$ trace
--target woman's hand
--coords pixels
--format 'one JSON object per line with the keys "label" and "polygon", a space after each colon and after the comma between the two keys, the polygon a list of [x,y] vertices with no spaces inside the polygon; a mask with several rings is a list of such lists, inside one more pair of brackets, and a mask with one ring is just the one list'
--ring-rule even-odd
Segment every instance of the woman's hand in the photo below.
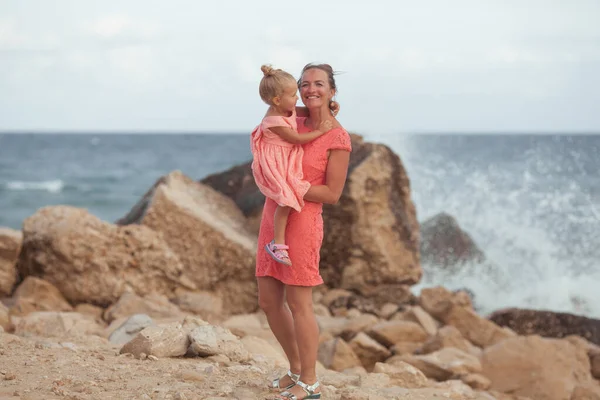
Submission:
{"label": "woman's hand", "polygon": [[340,109],[340,104],[337,102],[332,100],[330,103],[329,110],[330,108],[331,114],[335,117],[339,113]]}

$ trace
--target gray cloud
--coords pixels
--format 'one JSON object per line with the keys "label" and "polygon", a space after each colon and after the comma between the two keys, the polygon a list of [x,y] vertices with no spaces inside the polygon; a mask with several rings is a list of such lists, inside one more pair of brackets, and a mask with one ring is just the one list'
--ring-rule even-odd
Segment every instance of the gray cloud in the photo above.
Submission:
{"label": "gray cloud", "polygon": [[600,70],[600,26],[595,19],[600,13],[600,2],[584,0],[570,3],[556,0],[503,1],[447,0],[397,1],[305,1],[301,3],[254,3],[233,0],[216,4],[187,1],[128,0],[98,2],[24,0],[4,4],[0,14],[0,129],[248,131],[259,121],[265,109],[257,94],[261,63],[272,63],[296,75],[307,61],[328,62],[345,73],[338,76],[341,121],[348,129],[365,132],[448,131],[481,131],[600,130],[600,118],[591,105],[600,101],[600,88],[595,71]]}

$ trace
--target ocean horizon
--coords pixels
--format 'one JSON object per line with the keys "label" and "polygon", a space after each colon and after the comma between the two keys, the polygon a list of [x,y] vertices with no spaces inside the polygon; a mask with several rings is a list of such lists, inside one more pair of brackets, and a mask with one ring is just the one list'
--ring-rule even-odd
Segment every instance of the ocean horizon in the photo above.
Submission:
{"label": "ocean horizon", "polygon": [[[468,273],[449,276],[439,273],[439,266],[424,265],[424,279],[415,289],[440,284],[450,288],[467,288],[473,293],[478,309],[485,313],[511,306],[571,312],[592,317],[600,317],[600,239],[594,234],[600,230],[600,179],[596,176],[600,163],[600,135],[593,133],[546,133],[421,133],[386,135],[364,134],[365,140],[386,144],[400,156],[411,180],[412,196],[420,223],[443,211],[452,215],[492,262],[502,270],[509,283],[500,285],[475,266]],[[158,178],[176,169],[197,180],[250,160],[249,133],[161,132],[74,131],[58,132],[13,131],[0,133],[0,225],[20,230],[23,220],[43,206],[61,204],[84,208],[105,221],[113,222],[125,215]]]}

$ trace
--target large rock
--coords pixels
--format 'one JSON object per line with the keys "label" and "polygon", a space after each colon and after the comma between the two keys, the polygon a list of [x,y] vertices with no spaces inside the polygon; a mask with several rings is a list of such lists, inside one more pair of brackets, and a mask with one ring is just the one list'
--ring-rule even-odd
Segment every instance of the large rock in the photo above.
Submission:
{"label": "large rock", "polygon": [[73,311],[72,307],[66,300],[55,286],[44,280],[29,275],[18,287],[15,291],[13,298],[14,303],[11,309],[11,314],[16,315],[25,315],[31,312],[38,311]]}
{"label": "large rock", "polygon": [[470,262],[477,263],[481,263],[485,261],[485,255],[477,246],[471,237],[464,231],[461,228],[453,217],[445,213],[440,213],[425,221],[421,226],[421,242],[420,246],[421,260],[424,264],[430,264],[451,269],[465,264]]}
{"label": "large rock", "polygon": [[231,361],[238,362],[247,362],[250,358],[250,354],[238,337],[231,333],[228,329],[217,326],[209,325],[205,325],[194,328],[189,334],[190,344],[190,351],[194,354],[204,357],[216,355],[226,355]]}
{"label": "large rock", "polygon": [[146,314],[135,314],[130,317],[113,332],[109,335],[108,339],[112,344],[123,345],[130,341],[140,332],[144,329],[154,324],[153,320]]}
{"label": "large rock", "polygon": [[484,348],[488,346],[493,345],[506,339],[515,336],[514,332],[510,330],[502,328],[492,322],[481,317],[472,310],[457,305],[453,305],[448,314],[444,316],[443,321],[447,324],[456,327],[461,334],[472,343],[480,347]]}
{"label": "large rock", "polygon": [[356,335],[349,343],[352,349],[361,361],[362,365],[369,371],[371,371],[377,362],[382,362],[391,356],[391,352],[385,347],[364,333],[362,332]]}
{"label": "large rock", "polygon": [[538,335],[551,338],[562,338],[571,335],[581,336],[591,342],[600,345],[600,320],[567,313],[538,310],[512,308],[497,311],[490,315],[489,319],[498,325],[508,327],[520,335]]}
{"label": "large rock", "polygon": [[326,368],[335,370],[336,371],[343,371],[346,369],[358,366],[361,366],[361,362],[350,346],[342,338],[335,338],[322,342],[319,346],[318,355],[318,359]]}
{"label": "large rock", "polygon": [[33,275],[44,279],[56,286],[66,299],[73,304],[87,302],[102,306],[114,303],[129,286],[140,295],[151,293],[173,294],[178,287],[194,287],[185,277],[183,266],[177,256],[167,245],[160,234],[145,226],[132,226],[120,227],[100,220],[83,209],[66,206],[51,206],[40,209],[23,223],[23,244],[18,264],[19,273],[23,276]]}
{"label": "large rock", "polygon": [[177,170],[166,176],[161,177],[125,217],[116,222],[120,224],[141,224],[159,232],[171,249],[178,255],[185,271],[199,289],[215,291],[223,300],[223,313],[241,313],[254,311],[257,307],[254,268],[256,248],[256,237],[247,231],[245,217],[232,200],[206,185],[195,182]]}
{"label": "large rock", "polygon": [[427,377],[419,370],[407,363],[399,362],[394,365],[380,363],[376,363],[373,372],[376,373],[383,373],[387,375],[391,378],[391,384],[395,386],[399,386],[403,388],[416,388],[427,387]]}
{"label": "large rock", "polygon": [[189,332],[184,329],[180,323],[171,323],[163,325],[151,325],[143,329],[121,348],[120,353],[124,354],[128,353],[132,354],[137,358],[142,358],[150,355],[161,358],[164,357],[177,357],[185,355],[190,344],[190,340],[188,336]]}
{"label": "large rock", "polygon": [[201,180],[201,183],[208,185],[223,194],[232,199],[248,220],[249,229],[257,235],[259,231],[265,197],[260,191],[254,181],[251,166],[251,161],[247,163],[233,167],[223,172],[210,175]]}
{"label": "large rock", "polygon": [[491,380],[492,385],[490,389],[515,395],[525,396],[541,400],[569,400],[573,392],[577,386],[586,384],[592,381],[588,356],[585,351],[566,340],[552,339],[547,339],[536,336],[521,336],[507,339],[484,350],[481,360],[483,369],[482,373]]}
{"label": "large rock", "polygon": [[[410,182],[399,156],[386,146],[372,143],[364,143],[360,137],[353,135],[349,171],[344,191],[337,205],[325,205],[323,215],[326,234],[322,245],[320,271],[328,286],[352,289],[366,295],[381,293],[380,284],[414,284],[420,280],[422,273],[419,258],[419,229],[415,208],[410,196]],[[234,200],[247,216],[256,220],[262,210],[261,196],[252,178],[250,162],[220,174],[206,177],[202,182],[212,186]]]}
{"label": "large rock", "polygon": [[33,312],[23,317],[16,318],[15,327],[15,334],[20,336],[31,335],[45,337],[57,337],[61,338],[72,337],[83,337],[91,335],[102,336],[102,327],[96,322],[92,316],[71,312],[63,312],[41,311],[39,312]]}
{"label": "large rock", "polygon": [[0,330],[1,328],[0,333],[3,331],[8,331],[11,326],[11,317],[9,313],[9,309],[1,302],[0,303]]}
{"label": "large rock", "polygon": [[8,296],[11,294],[17,278],[17,272],[16,265],[22,242],[22,232],[7,228],[0,228],[0,297]]}
{"label": "large rock", "polygon": [[177,306],[169,302],[166,297],[156,294],[151,294],[147,295],[143,298],[138,296],[134,293],[126,291],[117,302],[105,310],[104,314],[104,318],[109,324],[115,320],[137,314],[146,314],[153,319],[179,317],[182,313]]}
{"label": "large rock", "polygon": [[441,321],[453,305],[455,305],[471,309],[473,309],[471,299],[465,291],[452,292],[442,286],[435,286],[437,287],[426,288],[422,289],[419,298],[419,303],[424,310],[432,316]]}

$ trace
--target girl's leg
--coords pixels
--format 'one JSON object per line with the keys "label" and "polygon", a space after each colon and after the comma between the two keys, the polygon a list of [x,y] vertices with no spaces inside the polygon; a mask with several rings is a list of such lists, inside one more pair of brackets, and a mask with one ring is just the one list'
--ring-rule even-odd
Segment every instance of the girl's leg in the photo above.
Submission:
{"label": "girl's leg", "polygon": [[[289,309],[285,304],[285,287],[283,283],[271,277],[258,277],[258,300],[260,308],[265,312],[271,330],[283,349],[290,363],[290,371],[295,374],[300,374],[300,359],[297,346],[293,320],[292,315]],[[285,375],[280,380],[280,386],[285,387],[292,383],[291,377]]]}
{"label": "girl's leg", "polygon": [[287,225],[289,215],[291,208],[284,206],[277,206],[274,216],[274,244],[285,244],[285,233]]}
{"label": "girl's leg", "polygon": [[[286,286],[286,296],[293,318],[296,341],[300,357],[301,373],[300,381],[312,386],[317,380],[316,371],[316,366],[319,337],[319,329],[313,309],[312,296],[312,287],[294,286]],[[303,398],[306,394],[300,387],[296,386],[289,390],[299,398]]]}

